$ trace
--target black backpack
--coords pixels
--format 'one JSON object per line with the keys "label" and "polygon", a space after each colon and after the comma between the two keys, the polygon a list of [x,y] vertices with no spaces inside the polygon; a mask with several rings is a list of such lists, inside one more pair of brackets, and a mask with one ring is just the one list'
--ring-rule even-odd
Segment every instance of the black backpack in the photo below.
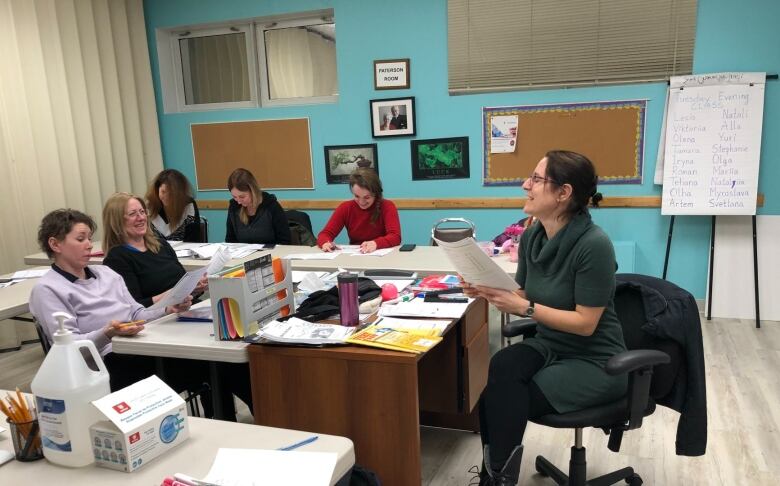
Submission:
{"label": "black backpack", "polygon": [[[313,322],[318,321],[339,313],[339,300],[338,287],[334,286],[330,289],[313,292],[297,309],[295,313],[289,315],[279,319],[280,322],[294,317]],[[365,277],[358,277],[358,300],[361,303],[374,299],[381,294],[381,288],[372,280]]]}

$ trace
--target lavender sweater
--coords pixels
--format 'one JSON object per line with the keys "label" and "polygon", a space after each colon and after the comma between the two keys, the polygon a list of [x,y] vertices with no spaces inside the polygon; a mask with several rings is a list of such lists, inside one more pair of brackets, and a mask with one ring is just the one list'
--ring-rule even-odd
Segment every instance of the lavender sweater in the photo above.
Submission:
{"label": "lavender sweater", "polygon": [[75,318],[65,321],[65,327],[76,334],[76,339],[87,339],[92,340],[102,357],[112,351],[110,339],[105,335],[103,328],[112,320],[127,322],[141,319],[152,320],[165,315],[165,309],[148,310],[134,300],[127,289],[122,277],[105,265],[88,266],[95,278],[81,279],[71,282],[55,270],[49,270],[38,282],[32,290],[29,303],[30,311],[40,323],[50,340],[58,327],[57,321],[52,317],[52,313],[63,310]]}

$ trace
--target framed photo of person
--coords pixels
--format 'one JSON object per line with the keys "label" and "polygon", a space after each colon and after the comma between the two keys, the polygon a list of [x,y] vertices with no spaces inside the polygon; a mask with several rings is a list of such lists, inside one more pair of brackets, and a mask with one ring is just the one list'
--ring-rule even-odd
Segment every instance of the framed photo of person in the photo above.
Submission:
{"label": "framed photo of person", "polygon": [[405,59],[398,59],[378,60],[374,61],[374,81],[376,90],[401,89],[406,89],[410,88],[410,62],[408,58]]}
{"label": "framed photo of person", "polygon": [[417,180],[446,179],[465,178],[470,177],[469,161],[468,137],[455,137],[451,138],[445,138],[411,141],[412,179]]}
{"label": "framed photo of person", "polygon": [[342,145],[324,146],[326,178],[328,184],[347,184],[351,173],[358,168],[371,168],[378,173],[378,159],[377,144],[362,144],[358,145]]}
{"label": "framed photo of person", "polygon": [[382,99],[370,100],[370,112],[372,128],[372,134],[374,138],[415,135],[416,131],[415,114],[415,97],[404,97],[406,98]]}

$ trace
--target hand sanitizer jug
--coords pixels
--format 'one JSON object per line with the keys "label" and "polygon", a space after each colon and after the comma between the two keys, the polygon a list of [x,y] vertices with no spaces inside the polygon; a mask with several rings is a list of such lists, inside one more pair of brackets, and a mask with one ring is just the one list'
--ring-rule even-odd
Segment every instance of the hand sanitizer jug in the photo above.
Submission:
{"label": "hand sanitizer jug", "polygon": [[[101,419],[101,414],[91,402],[110,393],[109,374],[93,342],[88,340],[74,340],[73,333],[64,327],[64,320],[73,318],[65,312],[54,312],[53,317],[59,322],[59,330],[54,333],[52,346],[31,383],[31,388],[35,397],[45,458],[55,464],[71,467],[79,467],[91,464],[94,460],[90,439],[89,427]],[[90,355],[100,371],[94,371],[89,367],[85,357]]]}

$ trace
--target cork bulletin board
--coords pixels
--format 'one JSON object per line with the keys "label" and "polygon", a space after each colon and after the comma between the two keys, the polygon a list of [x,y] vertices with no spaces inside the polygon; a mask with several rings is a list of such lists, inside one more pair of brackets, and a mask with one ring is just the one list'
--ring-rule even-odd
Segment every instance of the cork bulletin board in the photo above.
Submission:
{"label": "cork bulletin board", "polygon": [[[587,156],[595,164],[600,184],[642,184],[643,153],[646,100],[623,101],[483,108],[483,123],[484,157],[483,186],[519,185],[532,173],[537,163],[549,150],[556,149],[572,150]],[[491,120],[493,116],[517,114],[518,121],[516,150],[512,153],[490,153]]]}
{"label": "cork bulletin board", "polygon": [[227,180],[231,172],[237,168],[244,168],[252,172],[262,189],[313,189],[312,161],[308,118],[294,119],[191,124],[191,132],[197,180],[196,184],[199,191],[218,190],[226,190]]}

